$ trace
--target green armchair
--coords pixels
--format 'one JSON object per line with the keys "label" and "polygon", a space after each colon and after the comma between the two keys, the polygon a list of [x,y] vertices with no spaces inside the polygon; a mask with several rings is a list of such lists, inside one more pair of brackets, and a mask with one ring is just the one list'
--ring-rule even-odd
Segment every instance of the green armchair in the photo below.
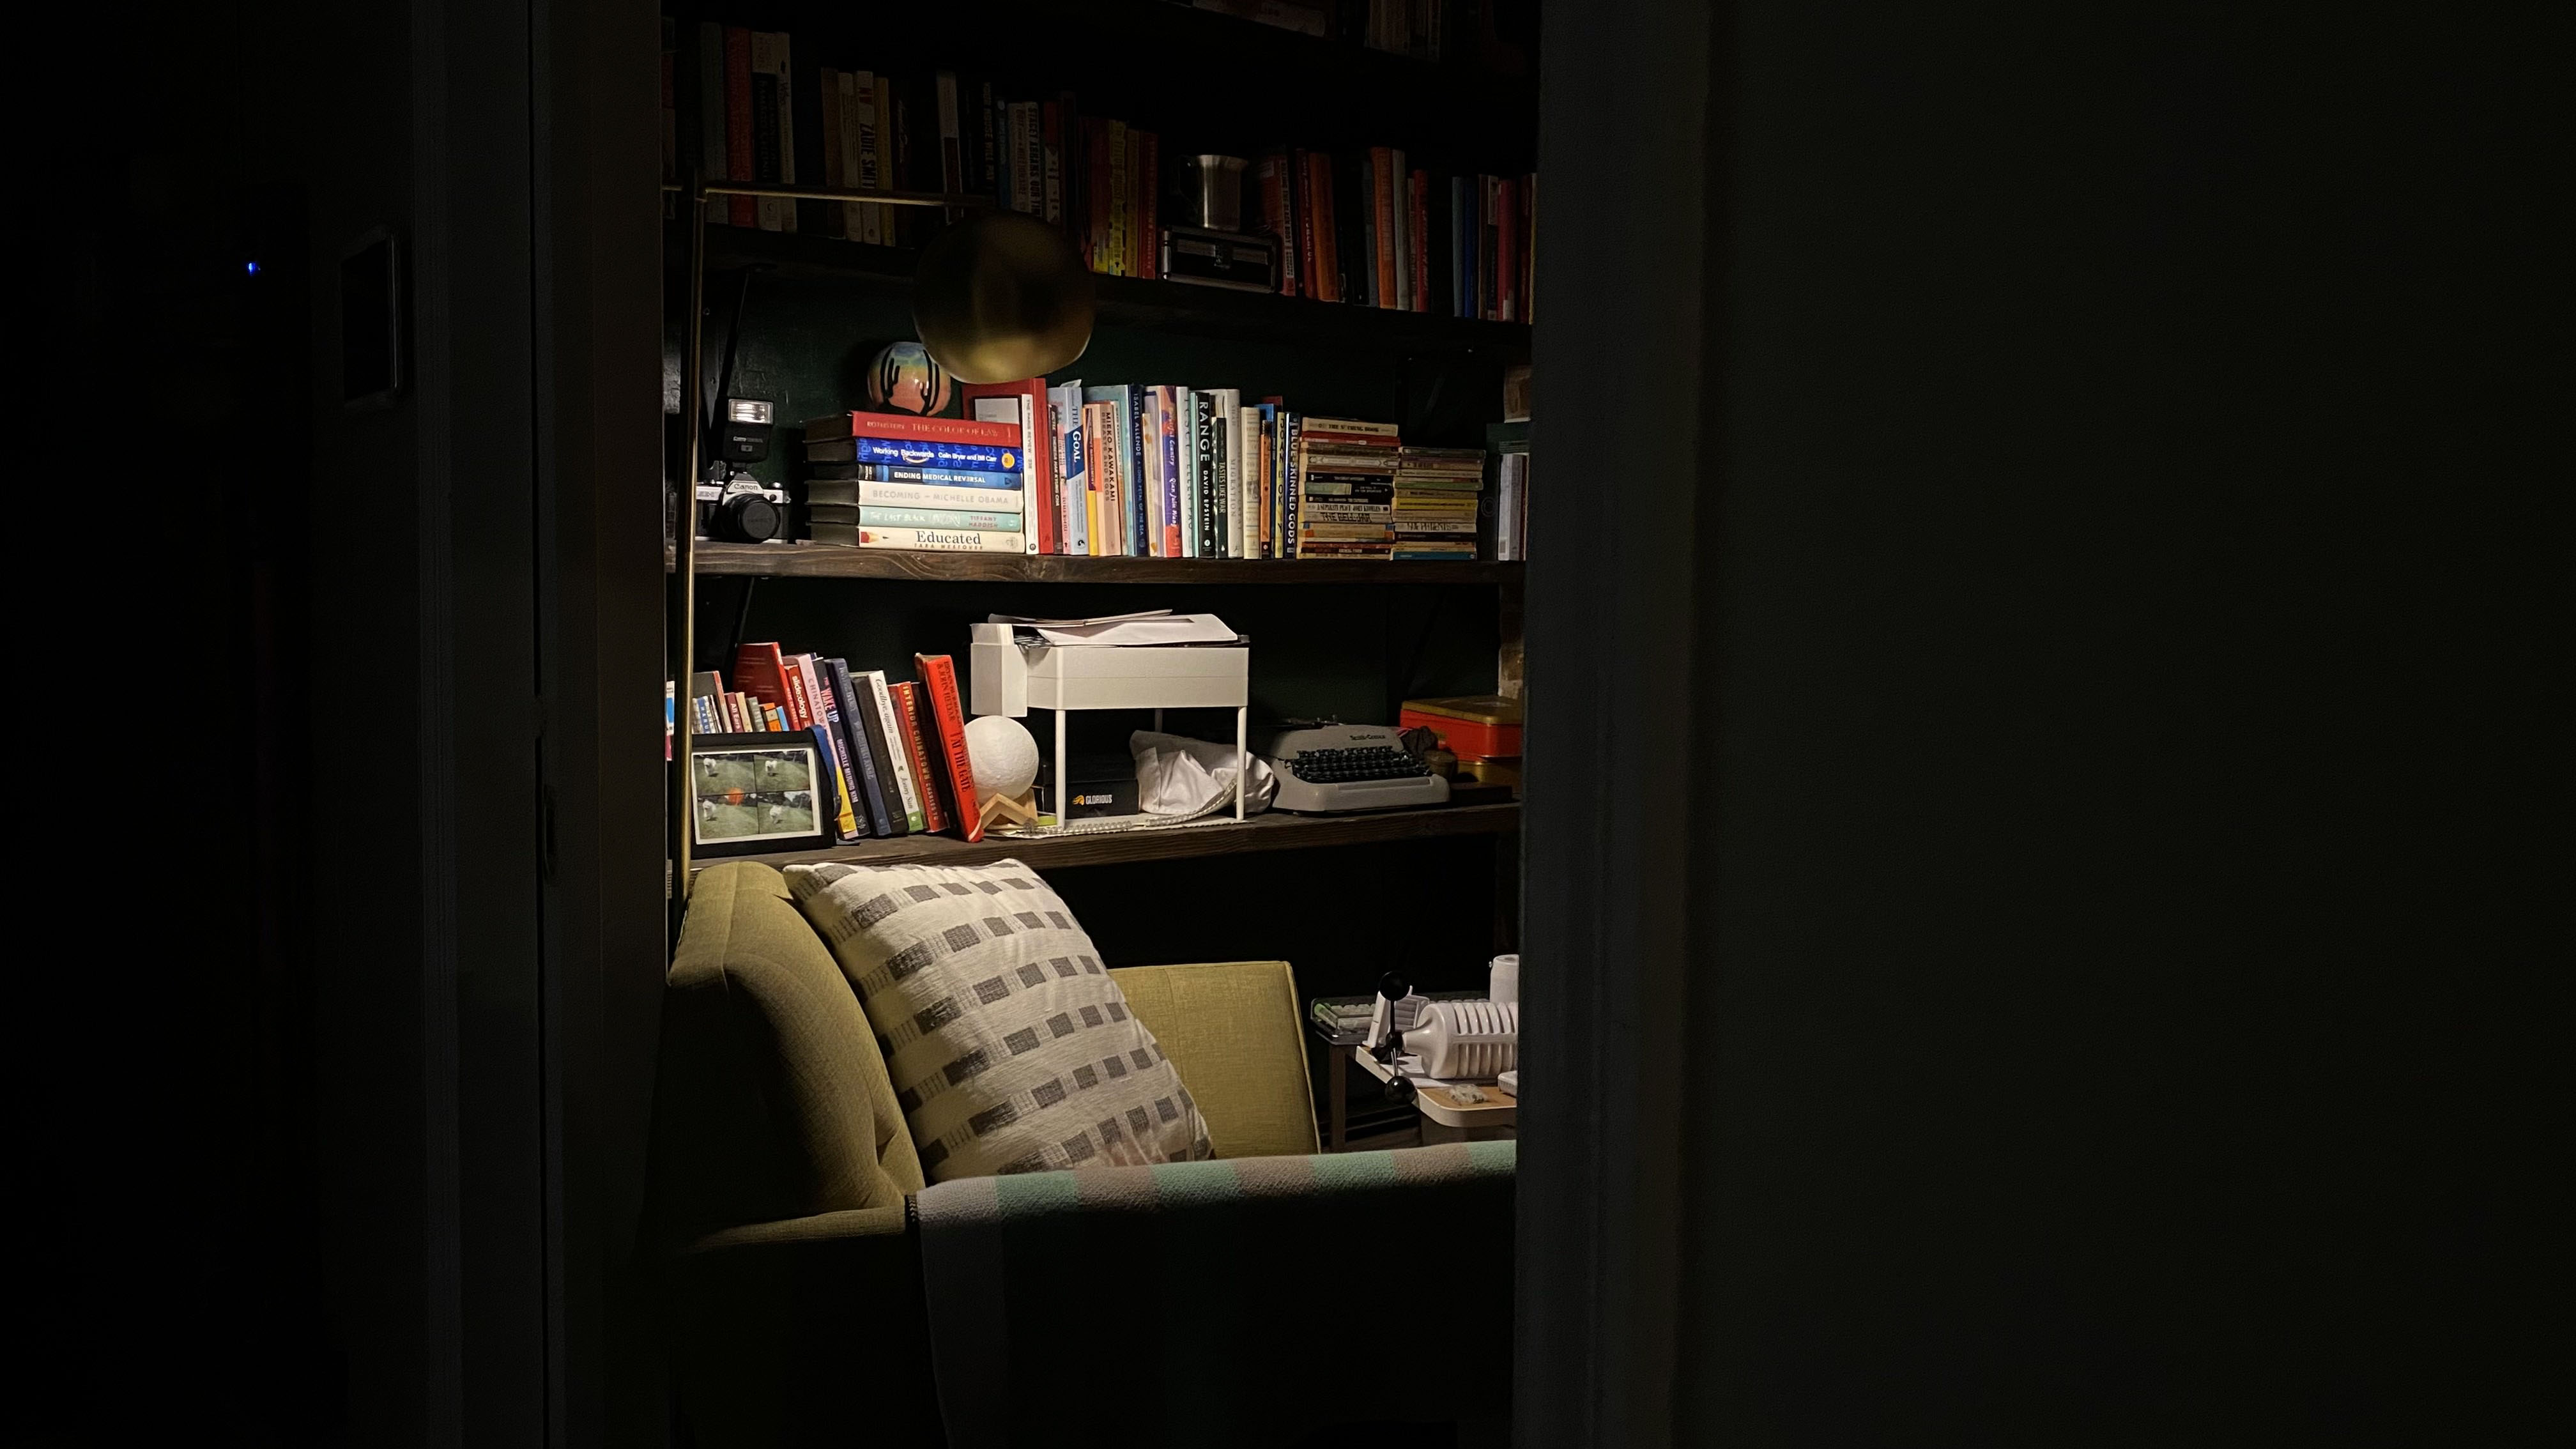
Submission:
{"label": "green armchair", "polygon": [[[733,862],[699,877],[666,989],[647,1226],[658,1272],[682,1442],[717,1449],[756,1445],[945,1445],[915,1198],[925,1181],[873,1033],[853,992],[773,869]],[[1298,1442],[1303,1423],[1328,1424],[1346,1410],[1376,1414],[1369,1396],[1298,1395],[1304,1404],[1277,1403],[1284,1386],[1335,1375],[1350,1340],[1378,1355],[1376,1335],[1358,1334],[1330,1279],[1282,1266],[1366,1250],[1354,1232],[1383,1230],[1505,1266],[1499,1286],[1459,1304],[1495,1344],[1508,1345],[1511,1227],[1509,1177],[1420,1188],[1391,1173],[1382,1187],[1228,1205],[1182,1202],[1176,1216],[1124,1224],[1083,1218],[1030,1225],[1033,1232],[1095,1231],[1117,1254],[1178,1260],[1138,1263],[1140,1274],[1162,1284],[1217,1283],[1262,1319],[1263,1374],[1248,1379],[1201,1363],[1186,1387],[1214,1443]],[[1284,961],[1115,969],[1133,1012],[1153,1031],[1197,1101],[1221,1159],[1312,1155],[1317,1145],[1293,979]],[[1462,1388],[1488,1417],[1508,1400],[1508,1350],[1498,1350],[1441,1394],[1450,1419]],[[1193,1442],[1192,1428],[1141,1426],[1127,1443]],[[1187,1317],[1190,1287],[1167,1290],[1159,1318]],[[1033,1280],[1014,1297],[1040,1303],[1047,1285]],[[1228,1393],[1269,1395],[1273,1402],[1224,1403]]]}

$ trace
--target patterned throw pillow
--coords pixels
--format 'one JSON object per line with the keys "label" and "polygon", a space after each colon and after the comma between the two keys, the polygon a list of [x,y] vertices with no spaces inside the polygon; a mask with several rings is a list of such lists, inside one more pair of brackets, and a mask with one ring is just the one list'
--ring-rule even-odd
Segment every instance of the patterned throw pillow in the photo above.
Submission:
{"label": "patterned throw pillow", "polygon": [[1023,864],[1009,859],[984,867],[811,865],[786,868],[790,889],[852,983],[874,1030],[930,1181],[1052,1169],[1193,1160],[1212,1156],[1202,1116],[1149,1031],[1133,1016],[1086,934],[1053,891]]}

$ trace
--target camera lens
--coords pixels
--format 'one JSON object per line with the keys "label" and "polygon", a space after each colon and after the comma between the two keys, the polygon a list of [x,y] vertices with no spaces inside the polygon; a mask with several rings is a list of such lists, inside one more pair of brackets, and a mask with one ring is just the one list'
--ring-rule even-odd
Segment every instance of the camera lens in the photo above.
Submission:
{"label": "camera lens", "polygon": [[735,542],[768,542],[784,535],[785,519],[782,510],[758,492],[743,492],[725,499],[717,511],[714,530]]}

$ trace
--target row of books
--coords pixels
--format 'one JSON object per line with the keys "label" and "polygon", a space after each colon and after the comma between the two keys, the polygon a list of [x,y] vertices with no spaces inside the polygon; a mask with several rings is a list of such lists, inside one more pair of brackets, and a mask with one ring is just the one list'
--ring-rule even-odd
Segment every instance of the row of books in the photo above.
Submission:
{"label": "row of books", "polygon": [[1281,244],[1280,289],[1284,294],[1398,310],[1498,321],[1534,322],[1536,173],[1511,176],[1449,174],[1412,166],[1404,149],[1380,146],[1343,155],[1293,148],[1264,153],[1253,165],[1257,224]]}
{"label": "row of books", "polygon": [[[946,69],[919,76],[801,64],[790,35],[709,21],[679,34],[666,58],[663,121],[666,175],[675,179],[690,160],[711,180],[978,195],[1065,229],[1095,273],[1151,279],[1162,275],[1164,169],[1160,133],[1084,112],[1070,90],[1037,97],[1012,96],[985,77]],[[1281,147],[1258,157],[1248,215],[1279,242],[1281,292],[1320,300],[1490,320],[1533,321],[1535,177],[1454,174],[1413,166],[1402,148],[1376,147],[1344,153]],[[944,219],[938,209],[861,202],[723,196],[710,202],[711,222],[898,246],[919,246]]]}
{"label": "row of books", "polygon": [[689,717],[693,734],[813,733],[834,786],[833,833],[839,842],[955,830],[969,842],[982,838],[980,814],[964,737],[964,717],[951,656],[915,655],[916,679],[891,681],[883,670],[852,670],[845,659],[784,653],[776,642],[744,643],[736,653],[731,689],[719,670],[691,675]]}
{"label": "row of books", "polygon": [[[1301,415],[1276,400],[1245,401],[1238,390],[1165,385],[1053,386],[1036,380],[968,389],[973,421],[856,413],[808,422],[809,507],[815,541],[882,547],[1167,558],[1379,558],[1472,561],[1476,556],[1485,455],[1480,449],[1404,448],[1396,424]],[[840,509],[855,510],[844,533]]]}

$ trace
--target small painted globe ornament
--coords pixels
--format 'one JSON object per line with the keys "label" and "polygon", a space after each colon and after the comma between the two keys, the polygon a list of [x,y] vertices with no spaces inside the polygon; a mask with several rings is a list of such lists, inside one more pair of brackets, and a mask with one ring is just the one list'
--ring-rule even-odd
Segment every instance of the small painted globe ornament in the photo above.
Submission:
{"label": "small painted globe ornament", "polygon": [[891,343],[877,353],[868,370],[866,389],[872,405],[877,409],[926,416],[943,413],[951,398],[951,377],[931,357],[925,346],[915,340]]}

